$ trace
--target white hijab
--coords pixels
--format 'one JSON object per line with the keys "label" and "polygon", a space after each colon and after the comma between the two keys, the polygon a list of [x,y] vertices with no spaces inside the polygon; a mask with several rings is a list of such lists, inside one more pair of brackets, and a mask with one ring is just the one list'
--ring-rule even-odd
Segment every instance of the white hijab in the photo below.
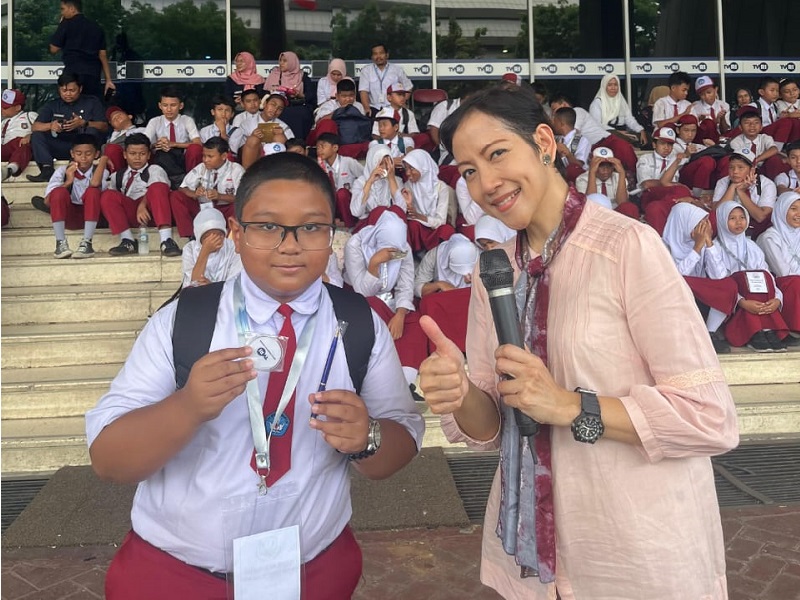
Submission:
{"label": "white hijab", "polygon": [[790,263],[793,265],[793,270],[800,268],[800,228],[795,228],[788,224],[787,219],[788,210],[796,201],[800,201],[800,194],[793,191],[787,191],[779,196],[774,208],[772,219],[773,227],[780,237],[780,243],[785,246],[791,257]]}
{"label": "white hijab", "polygon": [[744,232],[738,235],[732,234],[728,228],[728,219],[731,212],[736,209],[743,210],[748,227],[750,222],[750,217],[746,209],[741,205],[732,201],[728,201],[720,203],[716,210],[718,236],[717,241],[722,248],[722,259],[729,274],[749,269],[762,269],[763,254],[756,244],[748,240]]}
{"label": "white hijab", "polygon": [[[601,103],[601,122],[603,126],[607,126],[609,122],[613,121],[618,118],[623,110],[623,106],[627,108],[627,103],[624,98],[622,92],[619,77],[613,74],[606,74],[601,81],[599,89],[595,97],[600,99]],[[606,90],[608,84],[612,79],[616,79],[619,87],[619,93],[614,97],[609,96]]]}
{"label": "white hijab", "polygon": [[419,181],[415,183],[409,182],[405,183],[412,192],[415,209],[421,214],[428,216],[434,215],[438,202],[438,166],[429,153],[420,149],[411,150],[402,160],[421,173]]}
{"label": "white hijab", "polygon": [[478,220],[475,225],[474,234],[475,239],[487,239],[498,243],[502,243],[516,236],[517,232],[508,227],[496,218],[489,215],[484,214]]}
{"label": "white hijab", "polygon": [[[678,203],[671,209],[664,230],[662,238],[676,263],[682,260],[694,251],[694,241],[690,235],[699,222],[708,216],[706,212],[697,206],[687,203]],[[698,264],[693,274],[697,273],[697,276],[702,276],[702,261],[705,251],[704,245],[700,253],[701,260]]]}
{"label": "white hijab", "polygon": [[[360,232],[361,240],[361,249],[367,265],[376,252],[385,248],[395,248],[401,251],[411,252],[407,240],[407,225],[398,215],[391,211],[385,211],[378,219],[375,225],[366,227]],[[387,271],[387,279],[384,283],[381,293],[394,289],[398,278],[402,260],[391,260],[385,263]]]}
{"label": "white hijab", "polygon": [[446,281],[459,289],[470,285],[464,281],[464,276],[473,272],[479,253],[477,247],[468,238],[461,234],[454,234],[446,241],[441,243],[437,248],[437,281]]}
{"label": "white hijab", "polygon": [[[365,188],[367,182],[375,169],[385,157],[392,155],[388,147],[384,145],[375,145],[369,148],[365,161],[365,168],[363,173],[359,178]],[[380,198],[391,198],[391,195],[387,179],[394,176],[394,172],[390,172],[387,177],[379,179],[372,184],[371,193]]]}

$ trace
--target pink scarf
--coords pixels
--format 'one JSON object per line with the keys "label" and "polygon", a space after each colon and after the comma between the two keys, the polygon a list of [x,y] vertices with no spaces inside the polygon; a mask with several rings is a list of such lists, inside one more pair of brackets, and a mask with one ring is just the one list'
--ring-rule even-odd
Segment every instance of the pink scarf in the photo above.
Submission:
{"label": "pink scarf", "polygon": [[255,58],[250,52],[240,52],[236,57],[237,59],[241,57],[245,62],[245,68],[240,71],[236,69],[230,76],[235,83],[244,86],[243,90],[255,89],[255,86],[264,84],[264,77],[258,74]]}
{"label": "pink scarf", "polygon": [[335,94],[336,88],[336,83],[332,81],[331,76],[331,72],[335,70],[340,72],[343,78],[347,77],[346,65],[344,60],[337,58],[333,58],[330,62],[328,68],[327,75],[326,77],[332,86],[332,90]]}
{"label": "pink scarf", "polygon": [[279,66],[271,70],[264,85],[265,90],[272,92],[277,88],[291,88],[297,93],[302,93],[303,89],[303,72],[300,67],[300,62],[298,56],[293,52],[287,51],[280,54],[279,58],[285,58],[287,62],[287,71],[281,71]]}

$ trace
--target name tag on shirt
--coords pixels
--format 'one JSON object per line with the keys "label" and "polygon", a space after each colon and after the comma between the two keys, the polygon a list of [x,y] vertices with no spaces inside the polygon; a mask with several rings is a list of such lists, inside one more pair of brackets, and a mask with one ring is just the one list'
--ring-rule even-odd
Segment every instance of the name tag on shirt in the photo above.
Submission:
{"label": "name tag on shirt", "polygon": [[749,293],[768,293],[768,288],[765,274],[760,271],[748,271],[746,274]]}
{"label": "name tag on shirt", "polygon": [[266,597],[288,600],[300,600],[301,585],[300,580],[301,556],[300,552],[299,527],[295,526],[274,530],[234,539],[233,543],[234,559],[234,600],[261,600]]}

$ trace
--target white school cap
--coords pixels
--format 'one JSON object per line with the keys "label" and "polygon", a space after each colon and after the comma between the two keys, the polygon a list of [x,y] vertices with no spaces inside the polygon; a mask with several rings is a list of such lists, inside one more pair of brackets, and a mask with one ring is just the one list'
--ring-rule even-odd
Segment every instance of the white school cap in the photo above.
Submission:
{"label": "white school cap", "polygon": [[657,129],[653,137],[654,139],[659,140],[675,143],[676,141],[676,134],[674,129],[670,127],[662,127]]}
{"label": "white school cap", "polygon": [[750,148],[744,147],[734,151],[734,155],[736,155],[744,159],[752,166],[754,163],[756,156]]}
{"label": "white school cap", "polygon": [[277,142],[268,143],[262,144],[265,156],[267,156],[278,153],[286,151],[286,146],[282,143]]}
{"label": "white school cap", "polygon": [[600,158],[605,160],[603,161],[608,161],[615,157],[611,149],[604,147],[598,147],[593,150],[592,155]]}
{"label": "white school cap", "polygon": [[384,107],[376,114],[375,119],[376,121],[382,119],[389,119],[397,125],[398,122],[395,116],[395,112],[393,108],[389,107]]}
{"label": "white school cap", "polygon": [[194,236],[198,243],[202,240],[202,236],[209,231],[216,230],[221,230],[225,235],[226,229],[226,221],[224,215],[218,210],[210,206],[204,206],[200,211],[193,221]]}
{"label": "white school cap", "polygon": [[695,89],[698,94],[704,90],[710,87],[714,87],[714,83],[711,77],[703,75],[697,78],[695,85]]}

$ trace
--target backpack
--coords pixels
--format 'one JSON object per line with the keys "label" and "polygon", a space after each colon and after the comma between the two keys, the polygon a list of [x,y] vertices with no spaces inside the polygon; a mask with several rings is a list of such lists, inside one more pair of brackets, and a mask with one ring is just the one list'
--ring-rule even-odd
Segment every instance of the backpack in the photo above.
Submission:
{"label": "backpack", "polygon": [[[126,168],[117,170],[115,175],[116,179],[116,189],[121,192],[124,190],[123,185],[124,174],[127,170],[127,165]],[[147,165],[143,170],[139,171],[139,176],[141,180],[146,184],[149,180],[149,169],[150,165]]]}
{"label": "backpack", "polygon": [[[195,362],[208,353],[215,327],[221,293],[225,282],[216,282],[204,286],[184,288],[179,295],[172,336],[173,354],[175,368],[176,390],[184,387]],[[347,322],[348,326],[342,339],[349,371],[356,394],[360,394],[361,387],[369,366],[369,360],[375,340],[371,308],[363,296],[355,292],[324,283],[332,302],[336,318]]]}
{"label": "backpack", "polygon": [[360,143],[371,140],[372,120],[368,117],[363,115],[353,104],[336,109],[332,114],[332,118],[337,126],[342,145]]}

